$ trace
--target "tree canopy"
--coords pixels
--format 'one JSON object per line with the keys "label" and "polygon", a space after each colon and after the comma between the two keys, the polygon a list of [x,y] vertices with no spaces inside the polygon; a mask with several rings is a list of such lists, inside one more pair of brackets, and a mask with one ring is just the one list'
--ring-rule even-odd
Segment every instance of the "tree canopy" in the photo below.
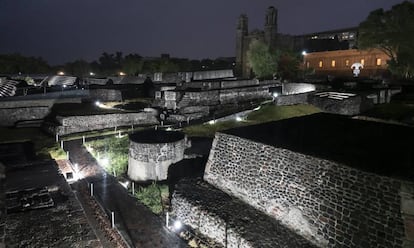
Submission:
{"label": "tree canopy", "polygon": [[414,76],[414,3],[405,1],[401,3],[393,6],[390,10],[386,11],[382,9],[375,10],[370,13],[366,20],[361,23],[359,27],[358,47],[362,49],[377,48],[381,50],[389,56],[390,60],[388,61],[389,69],[394,75],[407,78]]}
{"label": "tree canopy", "polygon": [[276,51],[272,51],[266,44],[258,40],[252,41],[249,46],[249,49],[247,53],[248,61],[253,71],[257,77],[262,78],[271,77],[272,75],[277,73],[279,54],[280,53]]}

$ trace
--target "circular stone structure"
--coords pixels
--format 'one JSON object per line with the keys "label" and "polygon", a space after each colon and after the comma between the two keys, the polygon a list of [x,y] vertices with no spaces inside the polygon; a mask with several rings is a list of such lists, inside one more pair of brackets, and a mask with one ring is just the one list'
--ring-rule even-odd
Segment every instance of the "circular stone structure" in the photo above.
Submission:
{"label": "circular stone structure", "polygon": [[130,179],[136,181],[159,180],[163,180],[167,179],[168,169],[170,165],[183,159],[186,146],[186,137],[184,133],[176,131],[152,130],[145,130],[143,131],[139,131],[129,135],[130,142],[129,149],[128,174]]}

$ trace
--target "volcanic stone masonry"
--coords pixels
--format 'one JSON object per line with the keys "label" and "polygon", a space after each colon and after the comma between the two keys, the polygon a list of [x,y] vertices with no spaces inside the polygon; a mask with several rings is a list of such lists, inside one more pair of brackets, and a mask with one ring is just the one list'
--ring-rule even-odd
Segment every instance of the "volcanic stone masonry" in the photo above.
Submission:
{"label": "volcanic stone masonry", "polygon": [[249,204],[279,221],[316,245],[322,247],[413,247],[414,241],[414,187],[412,183],[378,175],[356,169],[331,161],[256,142],[229,134],[217,133],[215,137],[206,167],[204,179],[209,183],[227,193],[237,197]]}
{"label": "volcanic stone masonry", "polygon": [[137,132],[130,135],[129,159],[128,166],[128,175],[132,180],[136,181],[159,180],[163,180],[167,179],[169,166],[174,163],[181,161],[184,157],[184,152],[187,142],[184,133],[176,131],[152,130],[146,130]]}

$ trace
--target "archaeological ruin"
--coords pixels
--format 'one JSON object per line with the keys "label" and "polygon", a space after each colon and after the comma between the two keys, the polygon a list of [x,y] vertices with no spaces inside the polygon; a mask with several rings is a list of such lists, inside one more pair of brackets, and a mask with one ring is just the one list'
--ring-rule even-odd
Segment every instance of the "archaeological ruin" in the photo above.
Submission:
{"label": "archaeological ruin", "polygon": [[151,130],[144,130],[133,133],[129,135],[130,143],[129,149],[128,170],[127,174],[130,179],[134,181],[163,180],[167,179],[168,173],[168,169],[170,165],[180,161],[184,158],[184,151],[187,146],[187,140],[184,133],[177,131]]}
{"label": "archaeological ruin", "polygon": [[[414,247],[414,200],[413,147],[409,145],[414,136],[413,130],[408,127],[357,120],[343,116],[328,114],[315,114],[285,120],[238,128],[216,133],[204,175],[205,182],[183,181],[177,187],[172,200],[173,211],[177,218],[187,225],[229,247],[319,247]],[[209,187],[214,192],[218,189],[220,193],[207,193]],[[257,211],[248,210],[247,206],[251,207]],[[215,196],[221,194],[221,198]]]}

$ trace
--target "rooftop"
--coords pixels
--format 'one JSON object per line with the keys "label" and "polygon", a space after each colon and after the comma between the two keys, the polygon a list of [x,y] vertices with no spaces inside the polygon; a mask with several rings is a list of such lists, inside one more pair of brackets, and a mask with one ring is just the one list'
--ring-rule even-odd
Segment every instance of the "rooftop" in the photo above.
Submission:
{"label": "rooftop", "polygon": [[381,175],[399,178],[414,181],[414,147],[411,143],[414,139],[414,128],[404,126],[352,119],[341,115],[320,113],[316,114],[293,118],[251,126],[241,127],[224,131],[225,133],[272,146],[286,149],[320,158],[338,162],[364,171],[371,172]]}

